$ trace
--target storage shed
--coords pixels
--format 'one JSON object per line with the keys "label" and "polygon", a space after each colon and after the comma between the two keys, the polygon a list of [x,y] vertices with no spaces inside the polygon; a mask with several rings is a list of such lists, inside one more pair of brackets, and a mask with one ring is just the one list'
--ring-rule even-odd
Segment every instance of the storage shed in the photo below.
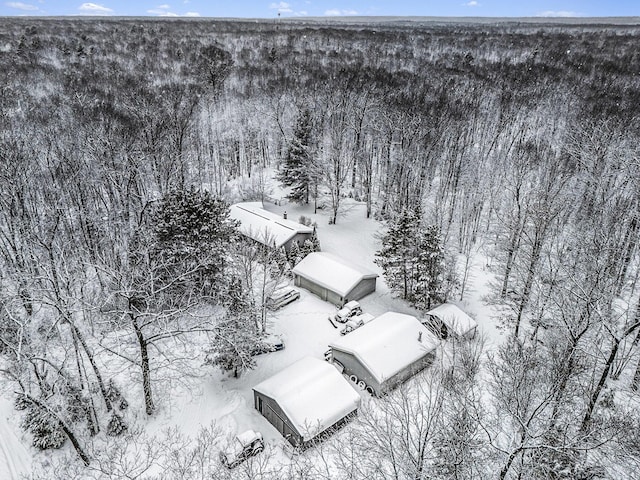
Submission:
{"label": "storage shed", "polygon": [[279,215],[265,210],[260,202],[246,202],[232,205],[230,208],[230,218],[239,221],[239,232],[249,238],[260,243],[278,248],[283,246],[288,253],[294,241],[296,240],[301,247],[305,240],[310,239],[313,232],[312,228],[284,218]]}
{"label": "storage shed", "polygon": [[445,303],[427,312],[423,321],[435,333],[446,339],[450,336],[457,338],[474,338],[477,328],[477,322],[457,306],[449,303]]}
{"label": "storage shed", "polygon": [[304,448],[310,441],[332,428],[346,423],[357,411],[361,397],[335,367],[323,360],[311,357],[305,357],[253,388],[255,407],[293,446]]}
{"label": "storage shed", "polygon": [[337,305],[342,306],[350,300],[358,300],[375,291],[378,274],[331,254],[324,252],[316,252],[308,254],[292,271],[295,285],[307,289],[324,300]]}
{"label": "storage shed", "polygon": [[391,390],[433,362],[438,341],[434,335],[415,317],[395,312],[387,312],[354,331],[330,344],[333,361],[343,368],[345,374],[372,393],[381,395]]}

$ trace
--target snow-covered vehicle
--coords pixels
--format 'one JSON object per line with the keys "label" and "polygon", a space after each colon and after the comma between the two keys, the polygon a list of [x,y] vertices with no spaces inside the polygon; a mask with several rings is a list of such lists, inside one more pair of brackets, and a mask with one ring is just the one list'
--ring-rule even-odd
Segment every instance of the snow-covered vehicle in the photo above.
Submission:
{"label": "snow-covered vehicle", "polygon": [[285,346],[282,337],[276,334],[267,334],[260,337],[257,341],[254,347],[251,352],[252,356],[283,350]]}
{"label": "snow-covered vehicle", "polygon": [[347,303],[339,310],[334,315],[330,315],[328,319],[341,323],[345,323],[353,317],[362,313],[361,305],[356,301],[351,301]]}
{"label": "snow-covered vehicle", "polygon": [[220,452],[220,459],[223,465],[229,468],[234,468],[250,457],[258,454],[264,450],[264,441],[261,433],[252,430],[248,430],[239,434],[228,444],[226,449]]}
{"label": "snow-covered vehicle", "polygon": [[362,326],[370,321],[376,317],[368,313],[363,313],[353,317],[347,321],[344,328],[340,332],[341,335],[345,335],[349,333]]}
{"label": "snow-covered vehicle", "polygon": [[296,300],[300,297],[300,292],[292,287],[288,287],[279,288],[274,291],[267,299],[266,303],[266,307],[270,310],[276,310]]}

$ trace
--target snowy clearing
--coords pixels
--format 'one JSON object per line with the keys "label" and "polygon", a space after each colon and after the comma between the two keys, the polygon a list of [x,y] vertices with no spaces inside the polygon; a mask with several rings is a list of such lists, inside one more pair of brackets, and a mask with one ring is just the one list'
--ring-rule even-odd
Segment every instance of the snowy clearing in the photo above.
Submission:
{"label": "snowy clearing", "polygon": [[[157,415],[148,421],[139,414],[137,423],[150,434],[158,434],[170,427],[177,427],[186,435],[195,437],[201,428],[215,423],[229,437],[250,429],[261,432],[275,459],[282,462],[287,462],[285,441],[273,426],[254,408],[252,388],[305,356],[323,359],[329,343],[341,339],[339,328],[335,328],[327,319],[329,313],[335,313],[336,307],[300,288],[300,299],[270,314],[270,331],[281,335],[285,344],[285,350],[258,356],[256,368],[235,378],[216,369],[202,365],[203,353],[192,365],[193,376],[162,383],[162,387],[172,390],[162,392],[163,403]],[[318,233],[322,250],[348,259],[380,275],[376,291],[361,300],[363,312],[378,316],[388,311],[399,312],[420,317],[420,313],[391,294],[384,281],[381,270],[373,261],[379,246],[378,234],[383,227],[379,221],[365,218],[365,205],[353,202],[336,225],[328,225],[328,215],[324,212],[313,214],[309,208],[291,204],[277,206],[267,203],[265,208],[280,215],[286,210],[293,221],[303,214],[318,224]],[[3,414],[0,424],[4,464],[0,463],[0,472],[7,472],[1,478],[18,478],[19,473],[27,473],[33,457],[38,455],[35,449],[23,446],[28,440],[15,422],[5,420],[19,418],[8,399],[3,399],[0,405]],[[485,259],[477,258],[472,266],[467,297],[459,305],[479,322],[479,334],[488,339],[488,345],[499,342],[500,332],[491,321],[492,310],[482,302],[488,290],[490,275],[485,268]]]}

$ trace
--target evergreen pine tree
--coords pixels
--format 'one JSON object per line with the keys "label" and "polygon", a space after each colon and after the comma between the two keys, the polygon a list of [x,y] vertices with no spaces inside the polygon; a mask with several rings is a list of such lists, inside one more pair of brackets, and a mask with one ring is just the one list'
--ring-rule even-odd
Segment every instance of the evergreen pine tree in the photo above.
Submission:
{"label": "evergreen pine tree", "polygon": [[382,237],[382,249],[376,253],[375,263],[383,268],[383,274],[390,289],[399,294],[401,298],[409,300],[413,291],[414,268],[417,253],[416,242],[420,221],[419,211],[413,211],[406,209],[389,225],[387,233]]}
{"label": "evergreen pine tree", "polygon": [[256,364],[253,354],[258,340],[255,325],[255,317],[249,308],[229,315],[222,321],[214,340],[205,358],[205,363],[211,365],[219,367],[223,371],[233,372],[233,376],[237,378],[241,373],[254,368]]}
{"label": "evergreen pine tree", "polygon": [[295,267],[300,261],[302,259],[299,245],[297,241],[298,240],[294,240],[290,249],[289,254],[289,262],[292,267]]}
{"label": "evergreen pine tree", "polygon": [[313,232],[311,237],[312,247],[312,252],[317,252],[321,251],[321,248],[318,236],[317,235],[317,231],[315,227],[314,226]]}
{"label": "evergreen pine tree", "polygon": [[272,278],[276,278],[287,274],[288,262],[286,251],[283,246],[276,249],[274,255],[273,261]]}
{"label": "evergreen pine tree", "polygon": [[58,420],[53,417],[50,413],[33,403],[29,403],[21,423],[22,428],[32,434],[32,445],[40,450],[55,449],[61,448],[64,444],[67,438]]}
{"label": "evergreen pine tree", "polygon": [[214,339],[206,354],[205,363],[211,365],[219,367],[223,371],[233,372],[234,377],[238,377],[242,372],[254,368],[256,364],[252,354],[258,341],[257,324],[257,316],[246,291],[242,290],[242,281],[234,276],[228,286],[224,298],[224,305],[227,310],[226,317],[220,322]]}
{"label": "evergreen pine tree", "polygon": [[294,136],[290,143],[283,166],[282,170],[278,173],[277,178],[283,185],[292,187],[292,192],[286,197],[290,200],[297,203],[309,203],[309,196],[311,187],[313,184],[313,175],[312,160],[310,154],[312,122],[310,110],[305,108],[298,117],[296,126],[294,130]]}
{"label": "evergreen pine tree", "polygon": [[180,190],[169,193],[158,206],[152,217],[153,226],[152,245],[155,272],[161,280],[171,285],[171,292],[179,295],[185,292],[189,294],[198,291],[205,295],[219,295],[219,287],[225,283],[220,280],[226,265],[228,243],[236,236],[234,222],[228,218],[228,205],[223,201],[215,198],[207,191],[192,190]]}
{"label": "evergreen pine tree", "polygon": [[412,296],[412,303],[416,308],[426,311],[432,308],[436,304],[442,303],[444,299],[443,285],[444,281],[445,265],[445,254],[439,230],[436,226],[430,225],[420,230],[417,239],[417,261],[415,267],[415,284]]}
{"label": "evergreen pine tree", "polygon": [[445,256],[440,234],[438,228],[434,226],[421,227],[421,210],[415,210],[405,210],[390,224],[387,232],[382,239],[382,249],[377,252],[375,262],[382,267],[385,279],[390,289],[419,309],[428,310],[435,304],[445,300],[443,291]]}
{"label": "evergreen pine tree", "polygon": [[305,258],[308,254],[314,252],[313,247],[314,249],[313,243],[310,239],[306,239],[300,249],[300,257],[301,259]]}

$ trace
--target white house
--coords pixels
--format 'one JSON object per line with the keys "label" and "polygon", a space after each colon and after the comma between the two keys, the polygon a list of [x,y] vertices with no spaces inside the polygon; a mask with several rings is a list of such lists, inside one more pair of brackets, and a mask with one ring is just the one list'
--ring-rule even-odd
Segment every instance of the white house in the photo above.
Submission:
{"label": "white house", "polygon": [[311,357],[305,357],[252,388],[254,392],[255,408],[294,446],[303,447],[320,435],[347,422],[357,412],[361,397],[335,367],[323,360]]}
{"label": "white house", "polygon": [[439,340],[414,316],[394,312],[387,312],[343,337],[336,340],[330,344],[332,360],[342,366],[345,374],[349,375],[353,380],[371,392],[380,395],[392,389],[432,363]]}
{"label": "white house", "polygon": [[261,202],[246,202],[232,205],[230,208],[230,218],[239,221],[239,232],[249,238],[260,243],[278,248],[283,246],[288,253],[294,241],[296,240],[301,247],[305,240],[310,239],[313,232],[312,228],[284,218],[263,208]]}
{"label": "white house", "polygon": [[358,300],[375,291],[378,274],[337,256],[324,252],[316,252],[308,254],[292,271],[295,285],[306,289],[317,295],[324,300],[341,306],[351,300]]}

